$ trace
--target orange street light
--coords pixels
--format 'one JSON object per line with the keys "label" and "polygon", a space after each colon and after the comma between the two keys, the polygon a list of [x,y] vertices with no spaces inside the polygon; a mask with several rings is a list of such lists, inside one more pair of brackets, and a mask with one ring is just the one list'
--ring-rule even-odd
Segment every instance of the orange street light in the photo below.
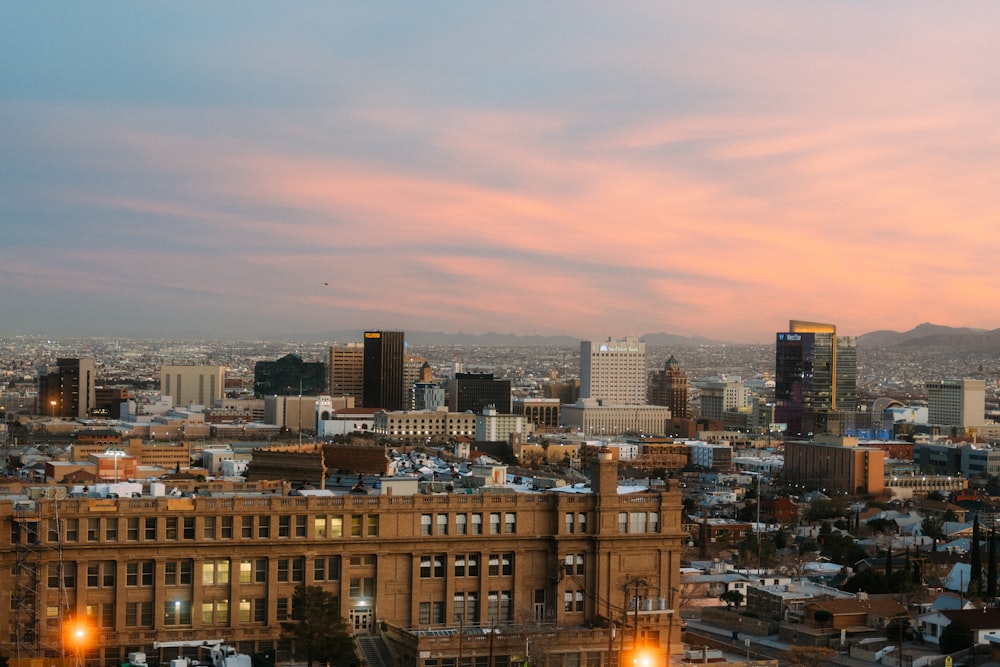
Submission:
{"label": "orange street light", "polygon": [[51,409],[51,415],[54,419],[55,415],[55,410],[57,405],[57,401],[56,400],[52,400],[50,401]]}

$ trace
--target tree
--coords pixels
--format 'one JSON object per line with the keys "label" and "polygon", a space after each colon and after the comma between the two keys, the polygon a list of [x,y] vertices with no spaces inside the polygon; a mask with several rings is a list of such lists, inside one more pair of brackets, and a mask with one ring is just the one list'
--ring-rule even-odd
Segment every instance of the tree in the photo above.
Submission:
{"label": "tree", "polygon": [[944,628],[939,638],[939,645],[942,653],[948,654],[969,648],[974,644],[974,634],[972,629],[966,623],[960,621],[954,621]]}
{"label": "tree", "polygon": [[944,521],[944,517],[939,515],[930,515],[921,520],[921,528],[922,532],[925,536],[937,539],[943,539],[945,536],[943,531]]}
{"label": "tree", "polygon": [[358,662],[354,655],[354,645],[344,620],[339,614],[336,596],[317,586],[297,585],[292,598],[292,619],[281,623],[285,635],[293,640],[295,657],[300,660],[304,659],[309,667],[316,661],[328,662],[332,665],[347,665]]}
{"label": "tree", "polygon": [[970,577],[968,589],[969,593],[978,597],[982,592],[982,568],[980,548],[980,530],[978,514],[974,518],[970,559]]}
{"label": "tree", "polygon": [[742,603],[744,598],[743,594],[737,590],[733,589],[734,590],[728,590],[721,595],[720,596],[720,600],[726,603],[728,609],[732,610],[735,608],[737,610]]}
{"label": "tree", "polygon": [[991,527],[989,539],[988,552],[986,589],[987,597],[991,600],[997,596],[997,549],[995,528]]}

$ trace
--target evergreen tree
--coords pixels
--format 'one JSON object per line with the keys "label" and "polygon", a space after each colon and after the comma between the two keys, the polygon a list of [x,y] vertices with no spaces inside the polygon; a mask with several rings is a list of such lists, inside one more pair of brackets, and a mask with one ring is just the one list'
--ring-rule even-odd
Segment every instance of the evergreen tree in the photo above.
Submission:
{"label": "evergreen tree", "polygon": [[293,640],[295,657],[306,662],[307,666],[311,667],[315,661],[327,662],[334,666],[344,666],[357,663],[353,649],[353,640],[348,631],[346,623],[340,615],[336,597],[318,586],[306,586],[301,584],[296,587],[292,599],[292,619],[281,623],[285,636]]}
{"label": "evergreen tree", "polygon": [[970,555],[970,578],[968,590],[971,595],[979,596],[982,591],[982,568],[980,548],[980,530],[978,513],[974,519],[971,550]]}
{"label": "evergreen tree", "polygon": [[986,587],[987,597],[992,600],[997,597],[997,549],[995,528],[991,527],[989,540],[988,551],[987,578]]}
{"label": "evergreen tree", "polygon": [[891,579],[893,572],[893,567],[891,546],[887,548],[886,554],[885,571],[885,576],[887,580]]}

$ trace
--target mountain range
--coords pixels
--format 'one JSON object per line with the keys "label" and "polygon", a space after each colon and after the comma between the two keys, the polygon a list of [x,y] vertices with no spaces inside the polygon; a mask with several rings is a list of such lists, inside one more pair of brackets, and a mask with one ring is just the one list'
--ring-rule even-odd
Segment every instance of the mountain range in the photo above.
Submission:
{"label": "mountain range", "polygon": [[[936,348],[950,348],[956,351],[971,352],[1000,352],[1000,329],[988,330],[963,327],[953,327],[923,323],[906,332],[879,330],[858,336],[858,345],[865,348],[891,348],[903,350],[912,350]],[[407,344],[420,347],[431,346],[532,346],[577,347],[580,341],[579,337],[564,335],[522,335],[491,332],[482,334],[454,333],[419,331],[406,331]],[[639,336],[650,346],[669,346],[676,347],[733,345],[727,342],[699,336],[685,336],[660,332],[646,334]],[[344,329],[312,334],[306,338],[317,341],[355,342],[363,339],[363,330]]]}

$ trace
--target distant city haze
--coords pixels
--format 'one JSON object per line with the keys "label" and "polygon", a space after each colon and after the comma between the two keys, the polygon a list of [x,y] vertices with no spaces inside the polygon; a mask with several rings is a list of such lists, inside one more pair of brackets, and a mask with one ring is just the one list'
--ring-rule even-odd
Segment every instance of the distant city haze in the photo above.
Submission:
{"label": "distant city haze", "polygon": [[1000,4],[977,3],[957,13],[951,5],[813,4],[776,0],[747,9],[742,3],[249,3],[131,3],[3,3],[0,46],[0,334],[246,339],[322,337],[326,331],[366,329],[563,336],[584,340],[659,332],[739,343],[770,343],[791,317],[836,324],[851,337],[881,329],[905,332],[924,321],[991,330],[1000,327],[1000,311],[990,306],[1000,284],[997,174],[1000,170],[1000,86],[996,85]]}

